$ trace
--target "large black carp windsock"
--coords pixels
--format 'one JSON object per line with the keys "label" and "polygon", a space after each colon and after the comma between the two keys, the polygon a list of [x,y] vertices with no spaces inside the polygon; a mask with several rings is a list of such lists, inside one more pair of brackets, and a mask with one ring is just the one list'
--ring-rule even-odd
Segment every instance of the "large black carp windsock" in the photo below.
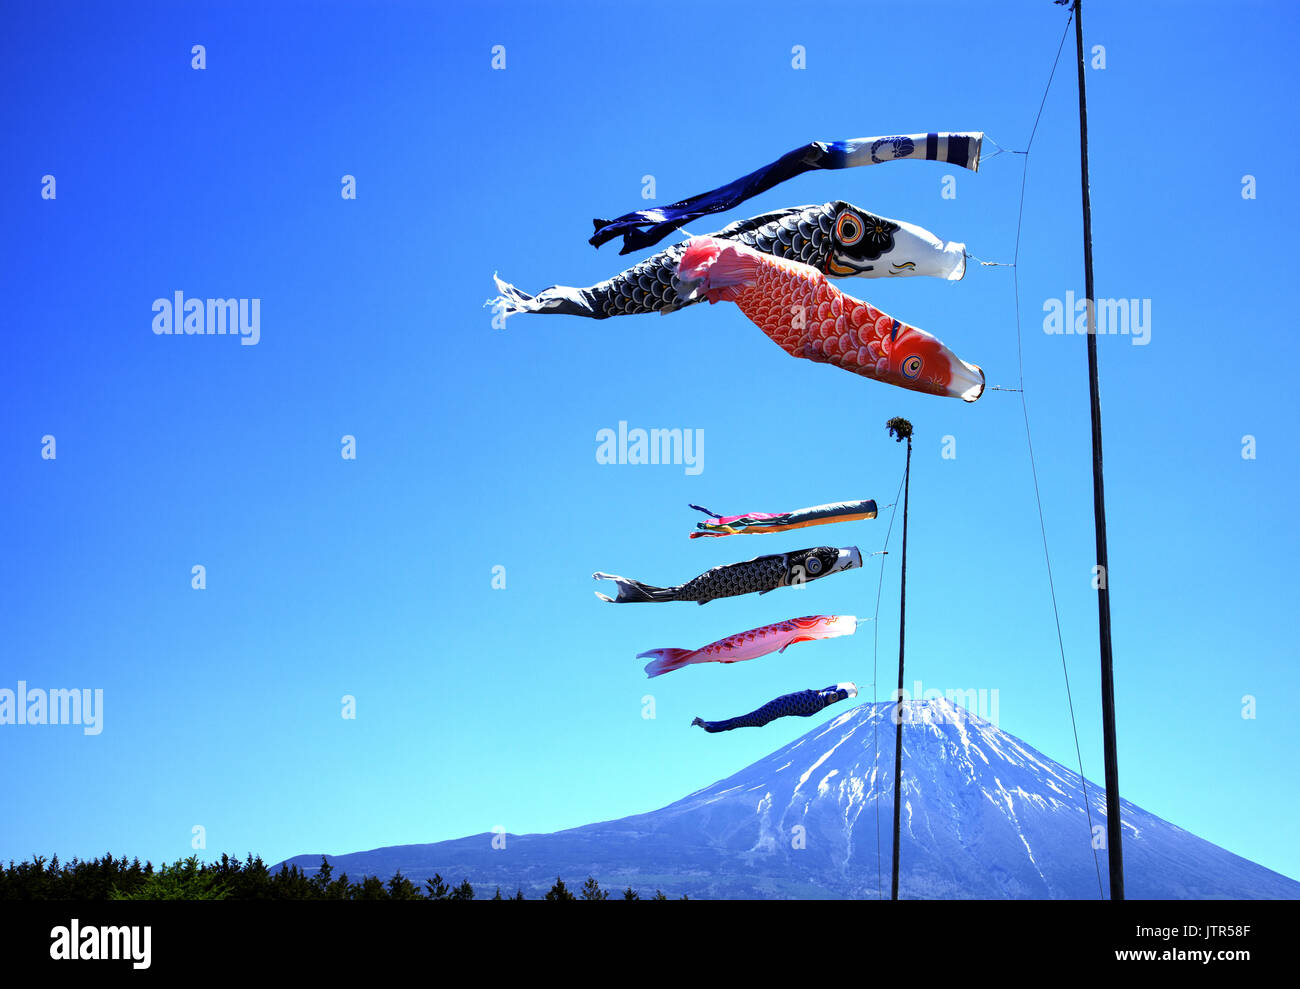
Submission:
{"label": "large black carp windsock", "polygon": [[745,727],[761,727],[778,718],[792,716],[809,717],[819,712],[829,705],[857,695],[856,685],[850,681],[829,686],[820,690],[808,690],[782,695],[750,713],[722,721],[710,722],[697,717],[692,722],[711,734]]}
{"label": "large black carp windsock", "polygon": [[602,572],[595,572],[592,578],[613,580],[617,586],[617,596],[611,597],[595,591],[599,600],[615,603],[656,603],[674,601],[695,601],[701,605],[715,599],[755,592],[762,594],[780,587],[802,584],[827,575],[861,566],[861,556],[857,547],[838,548],[822,546],[785,553],[760,556],[744,562],[717,566],[690,580],[672,587],[661,587]]}
{"label": "large black carp windsock", "polygon": [[595,234],[588,241],[597,247],[621,235],[624,239],[623,254],[653,245],[675,230],[701,216],[725,211],[795,176],[814,169],[840,169],[909,158],[940,161],[978,171],[983,137],[983,132],[933,133],[856,139],[834,142],[813,142],[788,152],[780,158],[726,185],[661,208],[637,210],[612,220],[594,219]]}
{"label": "large black carp windsock", "polygon": [[[735,222],[710,236],[739,242],[762,253],[811,265],[831,278],[931,276],[951,280],[962,279],[966,270],[965,244],[944,241],[926,229],[904,221],[884,218],[843,200],[816,205],[789,207]],[[516,313],[546,313],[603,319],[613,316],[654,312],[668,313],[703,299],[682,300],[676,272],[689,242],[682,242],[656,254],[611,278],[588,287],[553,285],[532,296],[494,275],[499,296],[487,302],[507,317]]]}

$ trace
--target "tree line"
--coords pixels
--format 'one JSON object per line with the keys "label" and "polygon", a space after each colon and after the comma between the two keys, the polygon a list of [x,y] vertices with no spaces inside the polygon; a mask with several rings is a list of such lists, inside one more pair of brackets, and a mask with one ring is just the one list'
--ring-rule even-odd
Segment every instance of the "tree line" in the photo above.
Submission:
{"label": "tree line", "polygon": [[[436,874],[419,887],[399,871],[386,882],[372,875],[352,881],[344,871],[337,876],[325,856],[318,871],[309,877],[296,865],[284,865],[274,874],[259,856],[248,855],[243,861],[224,853],[219,861],[203,862],[196,855],[154,867],[151,862],[106,854],[101,858],[60,863],[57,854],[48,860],[40,856],[0,869],[0,900],[72,900],[76,901],[143,900],[473,900],[479,897],[467,878],[454,887]],[[589,876],[577,891],[570,890],[561,877],[541,898],[547,900],[610,900],[612,892],[602,889],[594,877]],[[526,900],[522,890],[506,896],[498,886],[492,900]],[[618,898],[634,900],[643,898],[629,886]],[[660,890],[649,899],[669,899]]]}

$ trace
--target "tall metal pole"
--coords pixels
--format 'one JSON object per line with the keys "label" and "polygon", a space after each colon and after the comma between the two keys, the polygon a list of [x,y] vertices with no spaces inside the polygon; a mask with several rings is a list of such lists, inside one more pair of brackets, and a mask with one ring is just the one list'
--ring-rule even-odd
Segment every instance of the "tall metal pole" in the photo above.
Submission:
{"label": "tall metal pole", "polygon": [[893,854],[891,884],[891,900],[897,900],[899,896],[900,842],[900,816],[902,800],[901,778],[902,773],[903,701],[905,628],[905,609],[908,519],[908,502],[910,487],[910,457],[912,449],[912,424],[899,416],[887,422],[888,431],[895,436],[897,442],[907,441],[907,450],[904,483],[904,502],[900,593],[899,658],[897,702],[894,713],[896,730],[893,817]]}
{"label": "tall metal pole", "polygon": [[1096,552],[1101,675],[1101,690],[1107,821],[1107,845],[1111,899],[1124,900],[1121,819],[1117,756],[1110,613],[1108,584],[1109,580],[1104,494],[1101,414],[1099,394],[1089,179],[1084,41],[1081,19],[1081,0],[1074,0],[1074,10],[1078,59],[1078,81],[1087,334],[1093,461],[1093,488]]}

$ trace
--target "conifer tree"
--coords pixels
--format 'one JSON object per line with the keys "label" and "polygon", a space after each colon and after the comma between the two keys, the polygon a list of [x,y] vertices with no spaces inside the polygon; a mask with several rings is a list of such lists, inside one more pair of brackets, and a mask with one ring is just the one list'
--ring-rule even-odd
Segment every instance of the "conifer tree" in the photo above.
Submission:
{"label": "conifer tree", "polygon": [[544,900],[575,900],[576,898],[567,888],[561,877],[557,877],[557,882],[544,896]]}
{"label": "conifer tree", "polygon": [[333,868],[325,856],[321,856],[321,864],[316,873],[309,882],[316,894],[315,898],[324,898],[331,884]]}
{"label": "conifer tree", "polygon": [[422,899],[420,892],[409,879],[402,875],[399,869],[390,880],[388,884],[388,898],[392,900],[409,900]]}
{"label": "conifer tree", "polygon": [[452,889],[448,898],[452,900],[468,901],[475,899],[475,893],[473,887],[467,878],[460,885]]}
{"label": "conifer tree", "polygon": [[327,888],[326,893],[327,898],[333,900],[345,900],[349,899],[351,886],[348,876],[346,872],[342,872],[336,880]]}
{"label": "conifer tree", "polygon": [[581,890],[580,899],[587,900],[607,900],[609,895],[607,891],[603,891],[594,877],[589,876],[585,882]]}
{"label": "conifer tree", "polygon": [[353,884],[350,890],[352,900],[383,900],[388,899],[388,894],[382,881],[375,876],[367,876],[358,884]]}
{"label": "conifer tree", "polygon": [[433,877],[426,880],[426,898],[430,900],[445,900],[449,899],[449,887],[442,879],[441,875],[436,872]]}

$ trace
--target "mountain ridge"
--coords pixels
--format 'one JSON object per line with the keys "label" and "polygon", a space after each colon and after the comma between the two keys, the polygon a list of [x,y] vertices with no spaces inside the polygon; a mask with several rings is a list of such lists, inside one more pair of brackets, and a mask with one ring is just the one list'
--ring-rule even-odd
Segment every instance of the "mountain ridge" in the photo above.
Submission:
{"label": "mountain ridge", "polygon": [[[540,895],[560,876],[573,883],[591,874],[606,887],[697,898],[874,898],[887,895],[892,852],[894,726],[891,702],[857,704],[734,774],[654,811],[545,834],[481,834],[429,844],[391,846],[326,858],[336,870],[389,877],[398,870],[419,883],[436,872],[455,882],[467,877],[476,888]],[[1105,840],[1105,792],[1087,781],[1092,831],[1084,803],[1085,782],[1077,774],[948,699],[905,703],[900,895],[906,898],[1099,898],[1108,893],[1104,847],[1094,857],[1091,842]],[[1300,883],[1220,848],[1121,799],[1127,895],[1131,898],[1300,898]],[[298,855],[284,861],[313,874],[322,855]]]}

